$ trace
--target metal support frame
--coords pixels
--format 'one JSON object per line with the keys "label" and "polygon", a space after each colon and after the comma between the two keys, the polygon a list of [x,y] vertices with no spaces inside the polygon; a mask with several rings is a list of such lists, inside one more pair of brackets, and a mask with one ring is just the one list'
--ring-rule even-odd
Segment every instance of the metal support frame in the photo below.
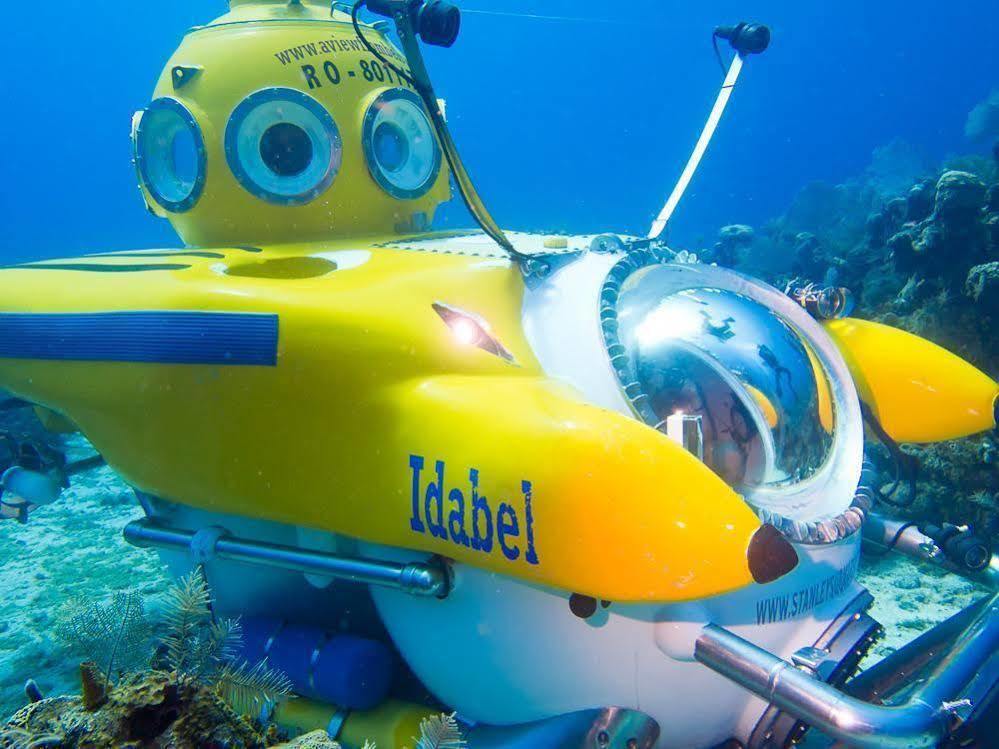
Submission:
{"label": "metal support frame", "polygon": [[[860,662],[882,630],[881,626],[866,613],[874,598],[865,589],[856,596],[830,624],[812,646],[799,650],[791,658],[800,667],[807,664],[807,668],[823,681],[837,688],[842,688],[856,673]],[[753,730],[746,745],[746,749],[772,749],[799,743],[807,731],[809,726],[771,703]]]}
{"label": "metal support frame", "polygon": [[999,658],[999,594],[993,594],[955,639],[949,651],[942,656],[925,679],[919,683],[903,704],[887,706],[865,702],[819,680],[809,673],[716,625],[706,625],[696,643],[695,658],[710,669],[826,734],[851,746],[873,749],[930,749],[948,737],[961,715],[961,710],[971,707],[961,694],[984,668],[993,666]]}
{"label": "metal support frame", "polygon": [[139,519],[128,524],[123,531],[126,542],[141,548],[153,548],[197,554],[200,561],[212,558],[275,568],[396,589],[417,596],[442,598],[447,596],[450,588],[449,574],[442,563],[401,563],[363,558],[356,558],[319,551],[232,536],[222,529],[208,529],[196,532],[158,524],[149,519]]}

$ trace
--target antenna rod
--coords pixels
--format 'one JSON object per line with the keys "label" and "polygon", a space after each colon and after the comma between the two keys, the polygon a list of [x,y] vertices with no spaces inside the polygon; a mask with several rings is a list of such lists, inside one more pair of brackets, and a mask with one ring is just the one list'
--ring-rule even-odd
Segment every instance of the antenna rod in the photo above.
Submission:
{"label": "antenna rod", "polygon": [[714,33],[714,39],[722,38],[728,40],[736,51],[716,100],[693,151],[679,179],[659,215],[653,223],[647,236],[651,240],[656,240],[662,235],[675,210],[687,189],[694,174],[698,168],[726,108],[743,66],[745,55],[762,53],[770,43],[770,30],[764,25],[741,23],[733,27],[718,27]]}

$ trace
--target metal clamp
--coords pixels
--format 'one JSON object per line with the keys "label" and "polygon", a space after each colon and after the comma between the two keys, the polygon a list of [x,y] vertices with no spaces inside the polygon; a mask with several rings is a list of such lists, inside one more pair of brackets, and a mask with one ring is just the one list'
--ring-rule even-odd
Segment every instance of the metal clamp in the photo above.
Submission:
{"label": "metal clamp", "polygon": [[800,669],[813,674],[817,674],[819,669],[829,656],[829,652],[823,649],[815,647],[803,647],[793,653],[791,659],[793,664]]}
{"label": "metal clamp", "polygon": [[227,530],[219,526],[209,526],[196,531],[190,541],[189,549],[192,560],[198,565],[212,561],[216,556],[216,548],[219,540],[228,534]]}

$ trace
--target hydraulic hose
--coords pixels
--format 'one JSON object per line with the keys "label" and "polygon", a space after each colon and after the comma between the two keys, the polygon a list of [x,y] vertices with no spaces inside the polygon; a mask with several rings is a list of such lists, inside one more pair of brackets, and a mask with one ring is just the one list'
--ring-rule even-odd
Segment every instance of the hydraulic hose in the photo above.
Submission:
{"label": "hydraulic hose", "polygon": [[381,2],[375,12],[392,12],[405,57],[409,66],[409,71],[401,71],[373,47],[364,35],[358,20],[359,10],[367,5],[367,0],[358,0],[353,7],[352,16],[355,32],[365,47],[402,77],[411,83],[423,100],[445,157],[465,205],[482,230],[512,257],[521,262],[529,257],[517,250],[492,217],[478,193],[464,165],[447,124],[431,82],[419,45],[418,35],[410,15],[404,4],[399,5],[400,9],[392,11],[394,4]]}

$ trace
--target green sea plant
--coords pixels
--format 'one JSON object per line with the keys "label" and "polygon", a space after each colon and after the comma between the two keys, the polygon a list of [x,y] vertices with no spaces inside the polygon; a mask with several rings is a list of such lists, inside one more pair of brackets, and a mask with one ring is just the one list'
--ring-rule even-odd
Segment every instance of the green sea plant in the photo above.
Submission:
{"label": "green sea plant", "polygon": [[239,619],[217,619],[213,616],[209,589],[203,574],[196,570],[168,588],[163,607],[163,633],[151,667],[149,658],[153,630],[146,618],[141,594],[135,592],[115,594],[108,605],[79,598],[72,600],[59,611],[56,633],[72,649],[97,665],[110,686],[127,673],[152,668],[172,673],[179,679],[193,681],[211,689],[239,713],[254,713],[266,702],[277,702],[291,694],[291,685],[286,676],[263,661],[253,664],[237,659],[243,637]]}
{"label": "green sea plant", "polygon": [[268,702],[278,702],[290,694],[292,685],[284,674],[268,665],[266,660],[251,664],[237,658],[242,640],[242,629],[238,619],[215,619],[211,613],[209,589],[202,573],[195,571],[182,579],[168,590],[163,617],[167,630],[163,638],[163,667],[183,678],[189,678],[211,688],[239,713],[252,713]]}
{"label": "green sea plant", "polygon": [[109,682],[125,673],[147,665],[151,632],[151,628],[145,616],[142,598],[137,592],[115,594],[109,603],[105,604],[78,597],[69,600],[58,612],[55,632],[58,638],[74,650],[100,666]]}
{"label": "green sea plant", "polygon": [[420,739],[413,738],[416,744],[415,749],[465,749],[466,743],[453,713],[449,715],[441,714],[423,719],[420,723]]}
{"label": "green sea plant", "polygon": [[[420,725],[420,737],[411,739],[415,742],[415,749],[466,749],[467,745],[454,714],[455,713],[430,716],[421,720]],[[361,749],[377,749],[376,744],[368,739]]]}
{"label": "green sea plant", "polygon": [[971,493],[968,501],[971,504],[990,509],[994,508],[996,505],[995,497],[988,491],[984,489],[980,489]]}

